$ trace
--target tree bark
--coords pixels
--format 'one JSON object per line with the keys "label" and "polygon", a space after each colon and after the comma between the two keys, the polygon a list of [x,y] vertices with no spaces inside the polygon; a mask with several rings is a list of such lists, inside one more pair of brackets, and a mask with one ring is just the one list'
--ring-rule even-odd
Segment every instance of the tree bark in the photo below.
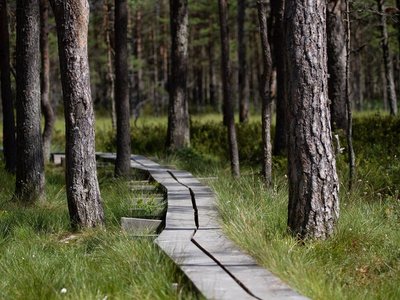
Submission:
{"label": "tree bark", "polygon": [[16,80],[17,84],[17,99],[16,103],[17,113],[17,150],[16,185],[15,196],[20,200],[24,202],[34,202],[43,196],[45,183],[43,158],[41,132],[40,123],[41,119],[40,110],[40,33],[39,0],[17,0],[17,56],[16,60],[17,68],[17,76]]}
{"label": "tree bark", "polygon": [[50,90],[49,89],[49,77],[50,69],[49,48],[48,33],[49,35],[48,22],[48,0],[40,0],[40,20],[41,24],[40,31],[41,68],[41,106],[43,115],[45,120],[44,129],[42,134],[43,146],[43,154],[45,162],[49,160],[50,156],[51,144],[52,135],[55,122],[55,116],[49,97]]}
{"label": "tree bark", "polygon": [[249,104],[247,90],[247,76],[246,53],[245,32],[244,28],[246,11],[246,0],[237,0],[238,10],[237,18],[238,30],[238,86],[239,108],[239,121],[242,123],[248,121],[249,115]]}
{"label": "tree bark", "polygon": [[0,76],[3,118],[3,153],[5,161],[5,167],[7,171],[13,173],[15,172],[17,159],[16,154],[16,142],[13,98],[11,86],[10,69],[10,44],[9,40],[8,17],[6,0],[0,0],[0,70],[1,74]]}
{"label": "tree bark", "polygon": [[131,144],[130,137],[130,117],[128,69],[128,55],[127,32],[128,17],[127,4],[127,0],[115,0],[115,47],[116,51],[115,56],[115,76],[116,80],[115,91],[117,126],[117,155],[115,165],[115,176],[125,176],[129,175],[130,169]]}
{"label": "tree bark", "polygon": [[326,29],[326,1],[320,0],[287,0],[285,13],[286,25],[287,66],[288,76],[289,138],[288,143],[289,189],[288,225],[292,233],[302,239],[311,238],[325,239],[332,234],[339,215],[339,185],[332,142],[327,84],[328,76],[327,68]]}
{"label": "tree bark", "polygon": [[232,175],[235,177],[240,177],[239,157],[234,116],[231,93],[231,69],[229,55],[229,42],[227,6],[227,0],[219,0],[219,15],[220,25],[221,47],[221,65],[222,75],[224,107],[223,111],[224,113],[224,118],[228,131],[228,138],[230,157]]}
{"label": "tree bark", "polygon": [[167,146],[171,151],[190,146],[189,116],[187,94],[188,44],[188,0],[170,0],[170,11],[171,33],[172,42],[171,49],[171,65],[169,110],[168,121],[168,129]]}
{"label": "tree bark", "polygon": [[111,39],[111,33],[112,29],[111,22],[110,18],[112,14],[112,10],[110,0],[104,0],[103,6],[104,14],[104,20],[105,40],[107,48],[107,96],[109,97],[111,106],[111,115],[112,127],[115,133],[117,127],[116,106],[114,94],[115,88],[115,84],[113,66],[113,47]]}
{"label": "tree bark", "polygon": [[385,84],[387,92],[388,99],[390,111],[390,115],[397,115],[397,99],[394,80],[393,71],[393,62],[390,54],[388,36],[387,21],[384,4],[385,0],[377,0],[378,12],[380,16],[380,22],[379,26],[380,28],[382,41],[381,42],[382,51],[384,64],[386,84]]}
{"label": "tree bark", "polygon": [[274,63],[276,68],[277,78],[276,108],[276,124],[274,140],[274,147],[273,151],[274,155],[284,155],[287,150],[287,116],[286,107],[287,99],[286,92],[285,65],[284,54],[284,24],[283,22],[285,6],[285,0],[271,0],[271,8],[273,16],[273,49]]}
{"label": "tree bark", "polygon": [[262,174],[266,183],[271,185],[272,177],[272,157],[271,134],[271,90],[270,92],[272,69],[272,59],[268,35],[268,31],[266,9],[266,4],[265,0],[258,0],[257,3],[259,19],[260,32],[264,70],[262,77],[260,88],[260,97],[262,100],[262,137],[263,147]]}
{"label": "tree bark", "polygon": [[58,37],[58,42],[64,103],[66,130],[66,184],[68,204],[72,228],[101,226],[104,222],[104,214],[101,201],[96,169],[95,148],[94,116],[90,86],[90,78],[87,48],[87,41],[89,14],[89,4],[87,0],[52,0],[51,2],[56,21]]}
{"label": "tree bark", "polygon": [[327,6],[327,40],[328,62],[328,70],[329,74],[328,85],[328,93],[331,104],[331,123],[333,129],[342,129],[346,130],[347,126],[346,105],[346,54],[346,32],[344,22],[345,4],[343,0],[329,0]]}

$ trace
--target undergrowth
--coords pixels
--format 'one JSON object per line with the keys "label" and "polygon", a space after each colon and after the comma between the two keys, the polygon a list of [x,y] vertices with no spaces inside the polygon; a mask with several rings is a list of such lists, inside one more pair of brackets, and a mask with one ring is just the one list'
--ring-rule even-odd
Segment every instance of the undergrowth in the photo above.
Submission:
{"label": "undergrowth", "polygon": [[[32,206],[24,206],[10,201],[14,186],[14,178],[4,173],[2,164],[0,166],[0,299],[185,299],[197,298],[196,293],[173,263],[156,247],[151,239],[134,237],[121,231],[119,221],[121,216],[126,216],[132,206],[132,201],[141,196],[132,194],[126,181],[108,176],[108,172],[99,170],[99,179],[106,216],[107,224],[105,229],[95,229],[76,232],[70,232],[63,175],[63,170],[58,167],[49,167],[46,171],[46,191],[47,199]],[[178,289],[173,288],[173,283],[178,283]]]}

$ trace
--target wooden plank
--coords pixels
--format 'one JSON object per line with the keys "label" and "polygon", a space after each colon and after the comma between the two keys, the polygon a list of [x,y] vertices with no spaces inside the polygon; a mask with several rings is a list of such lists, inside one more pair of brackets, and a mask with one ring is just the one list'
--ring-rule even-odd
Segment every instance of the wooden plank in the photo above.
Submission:
{"label": "wooden plank", "polygon": [[231,300],[232,299],[255,299],[248,294],[218,265],[191,242],[185,241],[176,244],[166,241],[156,239],[156,243],[160,246],[183,271],[186,275],[206,298],[211,299]]}
{"label": "wooden plank", "polygon": [[198,230],[193,238],[198,243],[229,271],[232,275],[245,285],[254,295],[261,299],[294,299],[298,300],[307,298],[300,295],[294,291],[282,281],[275,276],[270,272],[258,265],[254,259],[248,255],[243,253],[236,245],[223,234],[222,230]]}
{"label": "wooden plank", "polygon": [[147,219],[136,218],[122,217],[121,220],[121,226],[124,231],[131,233],[135,233],[143,231],[149,232],[153,232],[157,230],[161,224],[161,220]]}

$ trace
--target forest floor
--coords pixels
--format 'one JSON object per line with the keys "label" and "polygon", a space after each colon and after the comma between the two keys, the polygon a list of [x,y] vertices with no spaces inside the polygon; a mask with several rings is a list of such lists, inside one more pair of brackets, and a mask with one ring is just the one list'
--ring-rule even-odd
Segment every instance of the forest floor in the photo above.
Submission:
{"label": "forest floor", "polygon": [[[236,180],[231,178],[229,167],[223,148],[224,130],[219,117],[215,115],[203,116],[192,121],[192,148],[167,156],[159,141],[164,138],[166,126],[165,119],[143,118],[143,122],[132,128],[133,152],[156,157],[164,164],[173,165],[192,172],[214,188],[218,197],[221,215],[226,233],[261,264],[276,274],[301,293],[314,299],[398,299],[400,295],[400,194],[398,188],[400,181],[400,119],[380,114],[370,113],[357,116],[354,121],[354,140],[357,162],[357,179],[351,192],[347,188],[347,175],[346,152],[337,157],[338,172],[341,183],[341,208],[339,224],[333,237],[326,241],[310,241],[301,245],[287,233],[286,225],[287,211],[287,193],[286,162],[285,158],[274,158],[274,178],[272,187],[266,188],[259,177],[259,167],[257,156],[259,152],[258,139],[259,122],[256,116],[249,125],[239,126],[242,136],[242,177]],[[116,201],[106,201],[110,231],[86,231],[76,241],[65,245],[60,243],[69,233],[62,173],[53,168],[48,168],[47,181],[56,185],[47,187],[52,200],[37,207],[21,210],[6,202],[13,190],[13,179],[1,174],[0,210],[0,271],[9,279],[0,283],[0,298],[4,298],[4,291],[10,292],[11,298],[23,298],[18,289],[27,293],[34,289],[40,289],[35,298],[59,297],[63,288],[78,298],[97,298],[109,291],[120,297],[139,294],[161,299],[176,297],[176,293],[170,289],[170,283],[183,281],[170,262],[163,257],[151,242],[145,240],[135,241],[121,234],[118,229],[119,211],[115,206]],[[97,144],[100,151],[114,151],[110,118],[99,118],[97,122]],[[126,197],[124,183],[100,174],[101,191],[104,199],[120,199]],[[62,150],[63,130],[59,126],[55,136],[55,150]],[[185,299],[193,295],[189,287],[184,284]],[[122,274],[122,279],[114,278],[116,273]],[[90,297],[84,297],[83,290],[88,291]],[[54,209],[54,218],[47,212]],[[114,188],[117,183],[118,189],[117,196]]]}

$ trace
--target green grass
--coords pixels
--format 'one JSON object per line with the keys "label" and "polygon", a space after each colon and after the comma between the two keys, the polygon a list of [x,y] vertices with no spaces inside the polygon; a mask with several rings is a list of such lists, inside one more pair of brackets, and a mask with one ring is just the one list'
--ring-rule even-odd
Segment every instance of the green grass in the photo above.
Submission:
{"label": "green grass", "polygon": [[[0,299],[162,299],[189,299],[197,297],[193,289],[176,267],[154,244],[152,240],[145,238],[135,238],[120,231],[119,218],[126,214],[134,198],[141,197],[130,193],[127,182],[107,176],[108,170],[99,171],[99,178],[107,222],[106,229],[96,229],[74,232],[70,231],[62,169],[55,167],[47,169],[46,201],[27,207],[10,201],[14,185],[14,177],[4,174],[2,165],[0,165]],[[178,283],[179,290],[172,289],[172,283]]]}
{"label": "green grass", "polygon": [[250,174],[235,181],[225,174],[220,174],[218,180],[210,182],[218,196],[220,210],[225,230],[230,237],[263,265],[303,294],[315,299],[398,299],[400,295],[400,288],[398,284],[400,277],[400,203],[396,197],[377,198],[373,193],[365,194],[366,182],[358,182],[354,191],[350,194],[342,187],[341,200],[341,216],[336,232],[332,238],[326,241],[313,241],[302,244],[288,234],[286,225],[287,217],[287,185],[285,176],[275,178],[273,187],[267,189],[257,176]]}

